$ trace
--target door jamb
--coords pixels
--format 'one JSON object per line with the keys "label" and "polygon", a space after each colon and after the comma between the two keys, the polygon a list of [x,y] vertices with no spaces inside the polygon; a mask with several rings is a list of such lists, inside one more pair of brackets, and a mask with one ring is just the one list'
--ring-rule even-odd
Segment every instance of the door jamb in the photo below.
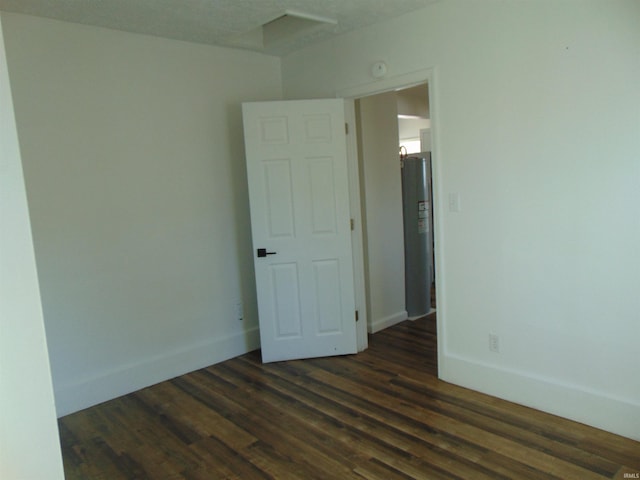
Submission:
{"label": "door jamb", "polygon": [[350,209],[353,229],[351,238],[354,282],[355,302],[358,318],[356,326],[357,351],[360,352],[366,349],[368,345],[367,328],[367,306],[366,297],[363,237],[365,233],[363,227],[360,191],[360,183],[356,129],[355,98],[344,99],[345,120],[348,130],[346,138]]}

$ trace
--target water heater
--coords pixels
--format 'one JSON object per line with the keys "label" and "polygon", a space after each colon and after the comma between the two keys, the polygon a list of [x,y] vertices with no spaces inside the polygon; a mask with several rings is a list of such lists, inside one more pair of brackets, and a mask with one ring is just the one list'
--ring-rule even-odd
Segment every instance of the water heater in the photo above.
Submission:
{"label": "water heater", "polygon": [[405,262],[405,286],[406,308],[409,318],[417,318],[428,313],[431,307],[431,286],[434,280],[433,231],[431,165],[431,152],[424,152],[416,154],[411,154],[401,159],[404,232]]}

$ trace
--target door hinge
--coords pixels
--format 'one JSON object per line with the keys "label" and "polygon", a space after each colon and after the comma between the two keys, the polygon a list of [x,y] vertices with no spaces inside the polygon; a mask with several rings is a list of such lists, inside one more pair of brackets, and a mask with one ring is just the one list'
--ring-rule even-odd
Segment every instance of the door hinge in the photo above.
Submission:
{"label": "door hinge", "polygon": [[348,123],[345,122],[345,134],[347,134],[348,136],[349,132],[349,127]]}
{"label": "door hinge", "polygon": [[355,228],[355,221],[352,217],[352,219],[350,219],[350,229],[353,231]]}
{"label": "door hinge", "polygon": [[355,312],[355,321],[358,322],[359,318],[359,312],[357,309]]}

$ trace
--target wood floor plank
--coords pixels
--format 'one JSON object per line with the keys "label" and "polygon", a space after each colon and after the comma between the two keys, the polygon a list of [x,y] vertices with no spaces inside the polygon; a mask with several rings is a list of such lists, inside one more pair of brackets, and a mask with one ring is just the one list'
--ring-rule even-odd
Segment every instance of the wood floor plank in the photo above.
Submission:
{"label": "wood floor plank", "polygon": [[[402,401],[418,404],[428,399],[429,409],[510,439],[536,448],[542,451],[551,448],[556,456],[600,474],[612,476],[619,467],[616,463],[578,448],[572,443],[540,434],[540,429],[531,429],[531,423],[515,421],[489,409],[483,408],[473,403],[452,395],[448,395],[437,392],[421,383],[406,379],[399,378],[390,380],[382,390]],[[359,368],[356,362],[340,359],[332,361],[322,359],[314,361],[319,367],[341,377],[350,379],[380,391],[382,379],[363,368]]]}
{"label": "wood floor plank", "polygon": [[526,446],[518,444],[509,439],[478,428],[441,414],[433,410],[425,411],[418,409],[408,408],[391,396],[353,382],[325,371],[318,371],[313,374],[315,378],[322,381],[328,386],[340,388],[346,391],[358,391],[360,395],[367,396],[375,395],[376,403],[384,405],[388,408],[394,408],[418,422],[423,422],[437,429],[454,433],[458,437],[471,441],[477,441],[481,438],[484,445],[489,445],[491,449],[508,457],[561,478],[574,478],[595,479],[607,478],[576,465]]}
{"label": "wood floor plank", "polygon": [[[347,408],[329,396],[316,395],[313,399],[309,394],[313,389],[303,389],[301,397],[296,395],[296,399],[315,411],[323,414],[328,418],[338,419],[345,424],[350,421],[349,427],[357,432],[356,438],[360,438],[359,448],[363,449],[362,440],[366,439],[374,445],[368,445],[371,455],[380,458],[384,457],[392,461],[402,452],[408,461],[419,463],[421,458],[423,470],[431,469],[435,472],[440,471],[445,472],[445,469],[454,464],[457,471],[466,471],[467,467],[460,458],[455,461],[432,444],[427,444],[419,438],[413,437],[402,431],[391,429],[382,417],[376,418],[367,415],[367,411]],[[295,387],[271,377],[269,384],[284,391],[295,394]],[[234,364],[232,368],[246,375],[251,375],[250,367],[260,368],[253,365]],[[476,478],[496,478],[492,475],[484,476],[479,469],[469,469],[468,473],[473,472]],[[446,476],[451,478],[452,472],[448,471]],[[333,442],[339,440],[334,437]],[[343,448],[347,448],[347,442]]]}
{"label": "wood floor plank", "polygon": [[[180,435],[188,445],[193,438],[196,442],[203,438],[208,438],[214,436],[220,441],[234,449],[241,449],[257,441],[256,437],[250,434],[217,412],[188,395],[184,395],[184,391],[167,381],[153,389],[147,389],[136,395],[142,399],[155,403],[157,412],[161,412],[162,418],[168,418],[171,425],[182,425],[181,430],[191,429],[196,434]],[[174,427],[169,431],[173,432],[181,427]]]}
{"label": "wood floor plank", "polygon": [[[280,451],[287,456],[292,464],[297,464],[299,469],[313,470],[317,467],[321,467],[326,473],[331,473],[337,477],[348,475],[350,470],[323,452],[318,443],[317,437],[309,437],[307,442],[301,443],[296,440],[308,434],[311,425],[299,420],[294,415],[285,414],[286,405],[282,405],[265,390],[261,390],[257,400],[251,400],[257,393],[249,383],[242,388],[244,394],[234,398],[233,402],[228,401],[224,396],[219,397],[219,392],[207,387],[206,378],[196,384],[187,386],[183,383],[183,388],[188,388],[191,395],[203,402],[209,402],[210,398],[217,397],[217,404],[233,422],[244,428],[254,428],[256,437],[265,445],[276,444],[282,445]],[[307,478],[315,478],[316,473],[312,472],[307,474]]]}
{"label": "wood floor plank", "polygon": [[[320,394],[324,394],[317,403],[317,408],[326,410],[327,414],[346,422],[349,422],[349,415],[344,415],[347,406],[355,410],[361,421],[368,415],[371,422],[377,422],[380,432],[375,432],[376,437],[416,455],[424,457],[428,457],[438,451],[451,459],[451,452],[457,452],[453,457],[455,471],[465,471],[465,463],[471,461],[479,461],[487,450],[482,447],[468,443],[434,430],[425,430],[424,425],[419,425],[413,420],[406,418],[399,420],[393,409],[383,409],[376,412],[371,407],[363,406],[363,401],[339,394],[334,398],[325,387],[313,384],[313,380],[303,378],[295,375],[292,379],[304,385],[307,391],[316,391]],[[489,471],[485,470],[490,478],[510,478],[508,473],[524,470],[518,466],[506,472],[501,469]],[[482,477],[483,473],[482,464],[474,465],[474,477]],[[550,478],[547,476],[537,476],[532,469],[528,469],[528,478]],[[332,401],[340,404],[337,408],[331,408]],[[359,425],[353,425],[359,428],[372,428]],[[450,465],[445,458],[445,464]],[[370,419],[374,415],[376,419]],[[340,405],[341,400],[345,402]]]}
{"label": "wood floor plank", "polygon": [[[314,385],[312,380],[306,379],[306,389],[324,393],[326,396],[321,404],[321,408],[331,400],[338,402],[343,409],[349,407],[356,410],[359,415],[368,415],[378,422],[382,431],[380,435],[384,435],[388,442],[409,448],[401,441],[411,437],[423,450],[415,454],[429,456],[433,452],[440,452],[454,459],[453,468],[456,472],[465,470],[468,463],[473,462],[474,478],[480,477],[485,473],[491,478],[511,478],[510,473],[523,470],[522,466],[515,462],[511,469],[500,468],[488,469],[482,465],[482,460],[487,452],[485,448],[477,442],[470,442],[428,425],[415,419],[397,412],[393,406],[381,407],[369,404],[369,398],[345,394],[337,389],[332,390],[325,385],[318,384]],[[529,472],[527,478],[550,478],[531,468],[523,468]],[[398,440],[390,436],[393,430],[397,435],[404,434],[405,438]]]}
{"label": "wood floor plank", "polygon": [[640,472],[640,443],[619,436],[440,381],[437,377],[437,343],[435,315],[414,322],[406,321],[370,336],[368,350],[357,355],[263,364],[258,351],[167,381],[60,419],[60,435],[66,479],[259,480],[301,479],[308,480],[346,479],[375,480],[440,479],[623,479]]}

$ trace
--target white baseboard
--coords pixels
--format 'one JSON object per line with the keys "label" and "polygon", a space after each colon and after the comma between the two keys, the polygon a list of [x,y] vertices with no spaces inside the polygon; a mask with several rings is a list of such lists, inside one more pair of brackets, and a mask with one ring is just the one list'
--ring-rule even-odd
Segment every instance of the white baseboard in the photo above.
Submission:
{"label": "white baseboard", "polygon": [[383,319],[373,320],[368,329],[369,333],[375,333],[389,327],[408,319],[408,315],[406,311],[401,311],[387,317],[381,318]]}
{"label": "white baseboard", "polygon": [[606,393],[588,390],[575,385],[564,384],[552,379],[531,375],[526,372],[511,370],[482,363],[455,355],[445,354],[442,358],[440,368],[440,378],[445,381],[572,420],[636,440],[640,440],[640,404],[626,399],[612,397]]}
{"label": "white baseboard", "polygon": [[190,348],[147,359],[140,362],[120,367],[77,382],[54,387],[57,415],[60,417],[118,397],[189,372],[238,356],[260,347],[259,330],[257,326],[240,333],[214,339]]}
{"label": "white baseboard", "polygon": [[437,312],[435,308],[430,308],[428,312],[426,314],[414,316],[410,316],[409,315],[408,320],[414,321],[422,318],[428,315],[430,315]]}

